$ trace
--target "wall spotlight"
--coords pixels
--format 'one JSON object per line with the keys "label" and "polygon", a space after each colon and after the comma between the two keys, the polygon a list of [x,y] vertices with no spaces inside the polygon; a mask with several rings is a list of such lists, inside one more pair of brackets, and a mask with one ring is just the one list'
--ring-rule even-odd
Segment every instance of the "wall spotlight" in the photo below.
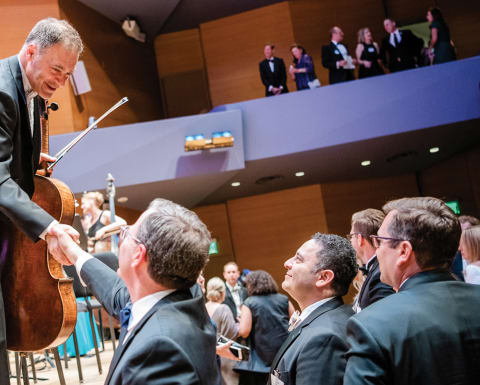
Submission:
{"label": "wall spotlight", "polygon": [[429,152],[433,154],[434,153],[440,152],[438,151],[440,150],[439,147],[433,147],[429,149]]}
{"label": "wall spotlight", "polygon": [[295,176],[300,177],[304,176],[306,174],[302,171],[298,171],[300,172],[296,172],[295,175]]}
{"label": "wall spotlight", "polygon": [[235,182],[231,183],[231,186],[236,187],[240,186],[240,182]]}
{"label": "wall spotlight", "polygon": [[367,166],[371,165],[371,161],[369,160],[365,160],[361,162],[361,166]]}

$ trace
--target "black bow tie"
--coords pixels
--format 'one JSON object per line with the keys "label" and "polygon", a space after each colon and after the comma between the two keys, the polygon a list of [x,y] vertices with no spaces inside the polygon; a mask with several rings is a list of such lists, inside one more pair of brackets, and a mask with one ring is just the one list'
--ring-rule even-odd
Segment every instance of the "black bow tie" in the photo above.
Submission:
{"label": "black bow tie", "polygon": [[270,62],[274,62],[274,59],[266,59]]}
{"label": "black bow tie", "polygon": [[368,273],[368,269],[364,266],[360,266],[359,269],[362,273],[362,274],[366,276]]}

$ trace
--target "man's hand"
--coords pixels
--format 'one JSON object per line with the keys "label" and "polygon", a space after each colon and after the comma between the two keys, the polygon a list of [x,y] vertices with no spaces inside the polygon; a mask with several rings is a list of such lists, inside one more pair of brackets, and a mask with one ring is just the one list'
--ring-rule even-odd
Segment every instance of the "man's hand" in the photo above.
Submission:
{"label": "man's hand", "polygon": [[77,244],[79,240],[79,234],[73,227],[66,225],[57,223],[50,228],[46,236],[46,240],[50,254],[60,263],[64,265],[70,265],[76,262],[76,252],[81,249]]}
{"label": "man's hand", "polygon": [[233,341],[229,341],[228,343],[222,344],[216,346],[216,354],[222,357],[236,361],[240,361],[240,359],[233,354],[230,350],[230,348],[233,343]]}
{"label": "man's hand", "polygon": [[339,67],[344,67],[347,63],[347,61],[345,60],[341,60],[337,62]]}
{"label": "man's hand", "polygon": [[58,159],[45,153],[40,153],[40,155],[39,164],[40,168],[45,169],[49,166],[49,163],[52,163],[56,161]]}

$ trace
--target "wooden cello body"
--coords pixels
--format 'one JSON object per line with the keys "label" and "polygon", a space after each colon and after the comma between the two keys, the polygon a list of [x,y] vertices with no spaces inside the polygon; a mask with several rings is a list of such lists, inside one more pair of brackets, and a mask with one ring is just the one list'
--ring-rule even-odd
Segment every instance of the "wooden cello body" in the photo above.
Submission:
{"label": "wooden cello body", "polygon": [[[32,241],[21,231],[14,229],[9,240],[7,259],[3,271],[2,288],[4,300],[7,337],[7,349],[22,352],[35,351],[57,346],[63,343],[73,331],[75,326],[77,313],[75,296],[73,290],[72,279],[65,276],[62,267],[48,252],[47,243],[41,239],[36,243]],[[60,223],[72,225],[75,213],[74,196],[64,183],[55,179],[35,174],[35,191],[32,200],[50,214]],[[42,152],[48,152],[48,127],[42,127]]]}

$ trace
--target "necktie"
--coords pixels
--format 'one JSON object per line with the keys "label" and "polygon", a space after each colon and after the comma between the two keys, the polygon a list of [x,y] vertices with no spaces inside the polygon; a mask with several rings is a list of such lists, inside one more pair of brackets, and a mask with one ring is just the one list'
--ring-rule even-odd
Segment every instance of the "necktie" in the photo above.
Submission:
{"label": "necktie", "polygon": [[397,33],[394,33],[394,41],[395,47],[397,47],[399,43],[398,36],[397,38]]}
{"label": "necktie", "polygon": [[120,311],[120,316],[121,328],[127,329],[130,320],[132,304],[131,302],[128,302],[126,306]]}
{"label": "necktie", "polygon": [[289,321],[289,325],[288,330],[289,332],[296,328],[301,322],[300,313],[297,309],[292,315]]}

